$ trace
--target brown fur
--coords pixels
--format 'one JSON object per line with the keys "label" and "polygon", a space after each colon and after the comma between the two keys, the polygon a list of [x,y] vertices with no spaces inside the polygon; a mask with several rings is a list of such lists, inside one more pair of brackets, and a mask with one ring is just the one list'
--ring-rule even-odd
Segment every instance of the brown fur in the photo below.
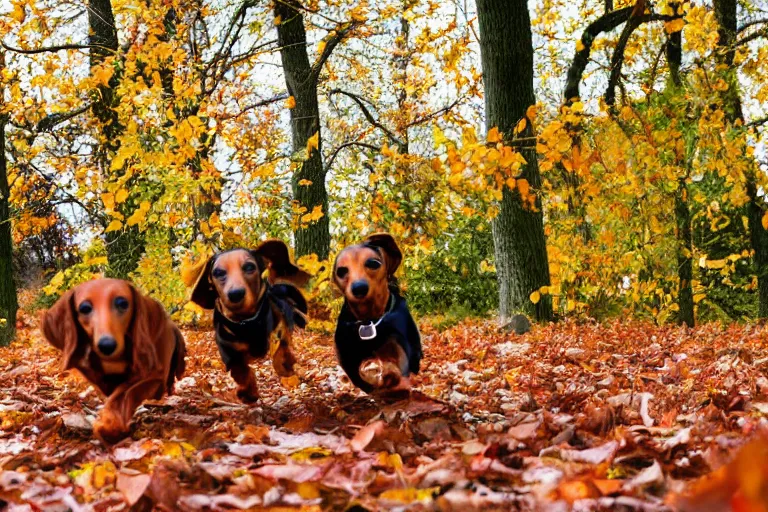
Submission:
{"label": "brown fur", "polygon": [[[94,426],[94,433],[103,440],[112,442],[126,436],[130,420],[136,408],[146,399],[160,399],[165,393],[172,394],[174,378],[181,378],[184,371],[185,346],[181,333],[171,321],[160,303],[139,293],[134,287],[125,281],[113,279],[100,279],[81,284],[65,293],[43,316],[41,324],[44,336],[53,345],[62,350],[62,369],[76,369],[107,397],[103,410]],[[106,355],[99,351],[97,343],[102,336],[112,336],[118,345],[113,353]],[[115,301],[118,297],[126,300],[129,306],[123,312],[116,307]],[[92,311],[86,315],[78,310],[84,302],[91,303]]]}

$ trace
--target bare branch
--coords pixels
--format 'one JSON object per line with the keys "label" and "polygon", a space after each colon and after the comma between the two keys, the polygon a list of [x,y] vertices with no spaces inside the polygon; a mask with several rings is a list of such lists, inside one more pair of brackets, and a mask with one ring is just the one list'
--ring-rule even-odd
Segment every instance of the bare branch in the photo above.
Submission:
{"label": "bare branch", "polygon": [[252,110],[272,104],[282,100],[285,100],[289,97],[287,93],[282,93],[278,95],[258,102],[257,102],[246,107],[236,114],[228,115],[222,117],[221,120],[228,120],[235,119]]}
{"label": "bare branch", "polygon": [[621,70],[624,58],[624,52],[630,37],[637,28],[644,23],[650,21],[669,21],[681,18],[683,15],[667,15],[643,14],[645,7],[645,0],[638,0],[622,32],[611,59],[611,72],[607,89],[604,96],[606,104],[612,107],[615,103],[615,89],[621,76]]}
{"label": "bare branch", "polygon": [[[203,76],[206,76],[211,69],[223,58],[228,55],[237,40],[237,36],[242,27],[242,22],[248,10],[256,5],[255,0],[246,0],[237,8],[228,25],[224,36],[221,41],[221,45],[204,69]],[[235,36],[230,40],[233,30],[235,31]]]}
{"label": "bare branch", "polygon": [[589,61],[592,45],[597,36],[602,33],[611,31],[627,21],[633,11],[633,7],[629,6],[615,11],[610,12],[602,16],[588,26],[582,35],[581,40],[583,48],[575,53],[573,60],[567,74],[567,82],[564,93],[564,98],[567,103],[580,96],[579,89],[583,74]]}
{"label": "bare branch", "polygon": [[12,47],[1,41],[0,44],[6,50],[21,54],[30,55],[44,53],[53,53],[64,50],[88,50],[97,49],[109,52],[113,52],[112,49],[100,45],[84,44],[70,44],[58,45],[33,49],[25,49]]}
{"label": "bare branch", "polygon": [[363,142],[351,141],[342,144],[335,149],[332,153],[325,167],[328,171],[331,169],[335,160],[340,152],[345,148],[357,146],[366,148],[375,151],[380,151],[381,148],[377,146]]}
{"label": "bare branch", "polygon": [[734,46],[738,47],[763,37],[768,38],[768,28],[761,30],[757,31],[735,42]]}
{"label": "bare branch", "polygon": [[359,24],[356,22],[348,22],[339,28],[325,39],[325,46],[322,52],[312,67],[312,77],[316,82],[324,65],[330,57],[333,51],[349,32]]}
{"label": "bare branch", "polygon": [[428,122],[433,119],[451,110],[461,103],[462,98],[457,99],[449,105],[431,113],[421,117],[407,124],[406,127],[408,128],[422,124]]}
{"label": "bare branch", "polygon": [[765,117],[756,119],[746,124],[746,127],[759,127],[763,125],[768,123],[768,116]]}
{"label": "bare branch", "polygon": [[380,130],[393,142],[401,148],[405,146],[404,142],[390,130],[377,121],[370,111],[366,106],[366,101],[356,94],[340,89],[334,89],[329,91],[328,95],[331,96],[335,94],[340,94],[348,97],[354,101],[358,105],[367,121],[372,125]]}
{"label": "bare branch", "polygon": [[768,24],[768,18],[763,18],[765,19],[757,19],[746,23],[740,27],[738,28],[737,32],[740,33],[754,26],[762,24]]}
{"label": "bare branch", "polygon": [[56,126],[73,118],[89,110],[93,104],[92,103],[88,103],[79,108],[68,112],[51,114],[40,120],[35,127],[35,131],[40,133],[50,131]]}

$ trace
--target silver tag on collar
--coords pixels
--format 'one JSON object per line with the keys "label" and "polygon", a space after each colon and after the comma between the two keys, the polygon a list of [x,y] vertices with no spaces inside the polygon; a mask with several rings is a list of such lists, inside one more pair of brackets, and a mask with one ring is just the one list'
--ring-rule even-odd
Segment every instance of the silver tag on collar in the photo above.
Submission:
{"label": "silver tag on collar", "polygon": [[377,337],[377,333],[376,326],[372,323],[359,326],[359,336],[361,340],[371,340]]}

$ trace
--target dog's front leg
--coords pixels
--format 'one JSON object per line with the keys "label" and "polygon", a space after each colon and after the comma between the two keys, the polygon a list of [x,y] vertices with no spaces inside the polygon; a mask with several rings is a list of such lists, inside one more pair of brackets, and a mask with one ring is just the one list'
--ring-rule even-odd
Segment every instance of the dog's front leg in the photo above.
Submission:
{"label": "dog's front leg", "polygon": [[162,396],[164,383],[163,378],[149,378],[144,380],[126,382],[117,387],[107,400],[97,420],[94,424],[94,433],[98,438],[107,443],[113,443],[127,436],[129,431],[129,423],[136,409],[147,399],[157,399]]}
{"label": "dog's front leg", "polygon": [[400,390],[409,388],[409,379],[402,376],[408,373],[408,361],[405,352],[399,344],[394,340],[390,340],[377,350],[373,358],[366,359],[359,365],[359,372],[362,379],[378,390]]}
{"label": "dog's front leg", "polygon": [[273,366],[277,374],[281,377],[289,377],[293,376],[295,372],[294,368],[296,359],[291,347],[292,337],[292,330],[286,326],[283,320],[277,325],[276,334],[278,341],[278,345],[272,357]]}
{"label": "dog's front leg", "polygon": [[238,359],[231,362],[228,369],[232,377],[238,385],[236,395],[243,403],[251,403],[257,401],[259,398],[258,388],[253,370],[250,367],[247,359]]}

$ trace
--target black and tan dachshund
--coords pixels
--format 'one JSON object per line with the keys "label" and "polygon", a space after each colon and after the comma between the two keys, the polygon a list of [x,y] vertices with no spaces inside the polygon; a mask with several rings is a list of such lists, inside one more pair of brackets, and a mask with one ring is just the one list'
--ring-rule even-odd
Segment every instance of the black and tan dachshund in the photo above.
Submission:
{"label": "black and tan dachshund", "polygon": [[402,254],[393,237],[385,232],[370,236],[361,243],[344,249],[337,257],[333,268],[334,282],[344,295],[344,303],[338,321],[335,336],[336,353],[341,366],[354,384],[365,392],[385,392],[410,389],[410,373],[418,374],[422,355],[421,339],[417,327],[399,290],[394,274],[402,260]]}
{"label": "black and tan dachshund", "polygon": [[[191,301],[206,309],[214,309],[213,321],[218,349],[227,369],[238,386],[237,397],[244,402],[252,402],[258,399],[258,388],[253,371],[248,364],[254,360],[266,357],[269,351],[271,334],[276,334],[279,343],[272,357],[273,367],[279,376],[288,377],[293,375],[296,360],[291,347],[292,332],[295,326],[302,328],[306,327],[307,303],[298,287],[305,285],[311,276],[291,263],[287,246],[281,240],[268,240],[252,250],[235,249],[219,253],[211,257],[198,277],[191,296]],[[261,275],[268,270],[266,279]]]}

